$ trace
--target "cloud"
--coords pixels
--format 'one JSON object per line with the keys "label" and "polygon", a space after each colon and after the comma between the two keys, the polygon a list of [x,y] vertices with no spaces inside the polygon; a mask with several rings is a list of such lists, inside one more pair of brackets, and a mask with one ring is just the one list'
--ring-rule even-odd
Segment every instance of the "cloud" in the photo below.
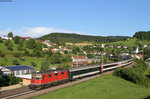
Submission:
{"label": "cloud", "polygon": [[24,36],[34,37],[34,38],[38,37],[51,33],[55,32],[66,33],[73,33],[86,34],[82,32],[73,31],[69,30],[61,29],[50,27],[33,27],[35,28],[27,27],[23,27],[25,28],[16,29],[12,29],[8,28],[4,30],[0,31],[0,34],[1,36],[6,35],[10,32],[13,32],[15,34],[13,35]]}

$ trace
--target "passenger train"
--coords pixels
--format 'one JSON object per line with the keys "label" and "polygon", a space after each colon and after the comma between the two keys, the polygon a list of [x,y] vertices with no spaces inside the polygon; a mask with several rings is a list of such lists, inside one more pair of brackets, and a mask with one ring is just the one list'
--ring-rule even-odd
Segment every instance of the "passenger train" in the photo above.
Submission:
{"label": "passenger train", "polygon": [[88,76],[94,75],[97,74],[101,74],[107,71],[111,71],[119,67],[122,67],[132,64],[133,60],[131,59],[127,59],[127,60],[115,62],[114,63],[110,63],[99,65],[90,65],[86,66],[74,67],[67,69],[52,69],[47,71],[41,72],[36,73],[32,74],[31,84],[29,86],[30,89],[37,90],[43,89],[51,86],[57,85],[68,82],[69,81],[71,81],[81,78]]}

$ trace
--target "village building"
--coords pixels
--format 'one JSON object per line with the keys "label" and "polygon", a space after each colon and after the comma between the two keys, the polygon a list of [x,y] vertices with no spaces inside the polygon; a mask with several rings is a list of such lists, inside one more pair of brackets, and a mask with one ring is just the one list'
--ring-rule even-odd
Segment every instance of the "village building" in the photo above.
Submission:
{"label": "village building", "polygon": [[82,65],[89,64],[87,60],[88,58],[85,56],[72,56],[72,64],[73,66],[77,66]]}
{"label": "village building", "polygon": [[7,36],[2,36],[1,39],[6,40],[12,40],[12,38]]}
{"label": "village building", "polygon": [[34,72],[35,69],[34,68],[29,66],[24,65],[22,66],[4,66],[0,67],[0,71],[2,75],[5,75],[14,74],[14,76],[28,74],[32,74],[30,73]]}
{"label": "village building", "polygon": [[32,38],[30,37],[20,37],[20,39],[24,40],[28,40]]}

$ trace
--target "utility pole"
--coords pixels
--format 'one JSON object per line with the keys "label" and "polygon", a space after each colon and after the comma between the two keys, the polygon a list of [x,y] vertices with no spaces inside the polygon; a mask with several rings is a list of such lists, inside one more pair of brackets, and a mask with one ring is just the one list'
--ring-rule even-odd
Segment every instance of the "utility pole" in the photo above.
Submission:
{"label": "utility pole", "polygon": [[101,64],[101,71],[103,74],[103,53],[102,51],[102,55]]}
{"label": "utility pole", "polygon": [[78,54],[80,53],[77,52],[76,62],[76,66],[78,66]]}

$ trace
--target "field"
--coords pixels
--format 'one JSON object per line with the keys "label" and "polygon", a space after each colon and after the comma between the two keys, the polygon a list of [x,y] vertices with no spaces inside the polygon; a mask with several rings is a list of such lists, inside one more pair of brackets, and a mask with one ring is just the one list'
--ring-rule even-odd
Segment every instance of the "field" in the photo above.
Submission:
{"label": "field", "polygon": [[150,89],[146,89],[139,86],[130,82],[123,80],[123,79],[112,76],[108,75],[110,76],[105,76],[99,77],[95,79],[88,81],[84,82],[80,84],[69,87],[46,94],[41,96],[35,97],[33,99],[67,99],[142,99],[140,98],[149,99],[150,97]]}

